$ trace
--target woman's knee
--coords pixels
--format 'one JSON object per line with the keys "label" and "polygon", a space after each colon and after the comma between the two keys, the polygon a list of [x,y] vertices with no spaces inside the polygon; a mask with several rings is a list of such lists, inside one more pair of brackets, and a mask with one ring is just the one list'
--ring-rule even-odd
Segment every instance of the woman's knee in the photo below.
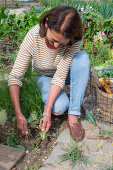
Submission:
{"label": "woman's knee", "polygon": [[85,51],[81,51],[79,52],[74,56],[72,61],[71,64],[71,69],[72,67],[76,69],[78,69],[76,68],[81,69],[89,69],[90,63],[90,61],[88,55]]}
{"label": "woman's knee", "polygon": [[69,107],[69,100],[67,96],[65,99],[66,100],[59,100],[55,101],[55,102],[52,109],[52,114],[56,116],[62,115]]}

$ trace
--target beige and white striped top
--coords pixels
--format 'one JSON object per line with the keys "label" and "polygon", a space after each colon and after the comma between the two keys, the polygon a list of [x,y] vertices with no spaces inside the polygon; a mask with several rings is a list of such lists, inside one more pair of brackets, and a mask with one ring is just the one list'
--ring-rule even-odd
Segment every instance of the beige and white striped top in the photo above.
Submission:
{"label": "beige and white striped top", "polygon": [[20,47],[19,52],[12,70],[9,76],[8,85],[9,86],[13,85],[14,84],[21,86],[22,86],[22,79],[24,75],[24,74],[27,69],[32,58],[33,58],[35,67],[39,70],[38,71],[39,75],[44,76],[51,76],[53,77],[51,83],[59,86],[62,88],[63,88],[65,84],[65,80],[69,69],[70,63],[74,55],[79,51],[80,51],[81,43],[81,41],[79,41],[70,47],[66,45],[61,45],[56,49],[49,49],[45,42],[45,39],[40,37],[39,32],[39,25],[37,25],[31,29],[27,34],[24,39]]}

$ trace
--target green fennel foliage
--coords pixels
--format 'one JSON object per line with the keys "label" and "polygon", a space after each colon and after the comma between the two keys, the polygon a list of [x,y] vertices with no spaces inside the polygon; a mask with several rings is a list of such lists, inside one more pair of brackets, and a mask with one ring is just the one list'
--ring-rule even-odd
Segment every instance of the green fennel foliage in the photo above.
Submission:
{"label": "green fennel foliage", "polygon": [[36,83],[36,78],[38,75],[36,71],[33,71],[32,73],[32,69],[31,65],[30,65],[26,73],[25,74],[25,75],[22,82],[23,84],[21,88],[20,89],[20,104],[22,112],[27,119],[30,115],[30,113],[35,112],[33,111],[37,112],[37,115],[39,119],[42,117],[43,109],[44,109],[43,106],[40,90],[37,86]]}

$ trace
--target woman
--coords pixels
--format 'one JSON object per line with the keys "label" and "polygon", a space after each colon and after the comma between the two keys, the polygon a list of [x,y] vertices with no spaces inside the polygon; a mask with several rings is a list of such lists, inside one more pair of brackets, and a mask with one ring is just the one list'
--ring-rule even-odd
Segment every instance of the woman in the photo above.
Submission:
{"label": "woman", "polygon": [[[82,29],[82,23],[78,13],[76,9],[71,7],[64,6],[60,6],[52,9],[44,14],[39,24],[32,28],[27,34],[22,44],[21,44],[19,52],[13,68],[10,74],[9,79],[9,88],[11,97],[14,107],[17,120],[17,124],[18,130],[19,128],[24,136],[28,131],[27,122],[21,111],[19,100],[19,89],[22,85],[21,81],[28,66],[32,58],[34,59],[35,66],[40,74],[37,78],[37,84],[40,88],[43,102],[45,106],[44,109],[43,117],[40,121],[40,125],[39,126],[41,130],[48,131],[51,125],[51,113],[58,116],[64,113],[68,108],[68,123],[71,135],[74,140],[82,140],[84,136],[84,130],[77,117],[81,114],[80,109],[88,80],[89,72],[89,60],[88,56],[84,51],[80,52],[83,34]],[[63,88],[65,84],[70,84],[70,102]]]}

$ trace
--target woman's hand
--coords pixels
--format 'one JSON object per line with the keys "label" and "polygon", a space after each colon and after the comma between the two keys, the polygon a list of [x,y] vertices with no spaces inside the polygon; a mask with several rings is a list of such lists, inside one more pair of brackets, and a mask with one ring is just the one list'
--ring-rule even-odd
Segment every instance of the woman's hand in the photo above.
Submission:
{"label": "woman's hand", "polygon": [[27,120],[26,119],[23,115],[22,113],[21,115],[19,115],[15,118],[17,118],[17,127],[21,132],[23,135],[29,134],[28,133]]}
{"label": "woman's hand", "polygon": [[50,108],[46,105],[44,110],[43,117],[44,118],[40,119],[39,127],[43,132],[45,130],[47,133],[51,125],[51,108]]}

